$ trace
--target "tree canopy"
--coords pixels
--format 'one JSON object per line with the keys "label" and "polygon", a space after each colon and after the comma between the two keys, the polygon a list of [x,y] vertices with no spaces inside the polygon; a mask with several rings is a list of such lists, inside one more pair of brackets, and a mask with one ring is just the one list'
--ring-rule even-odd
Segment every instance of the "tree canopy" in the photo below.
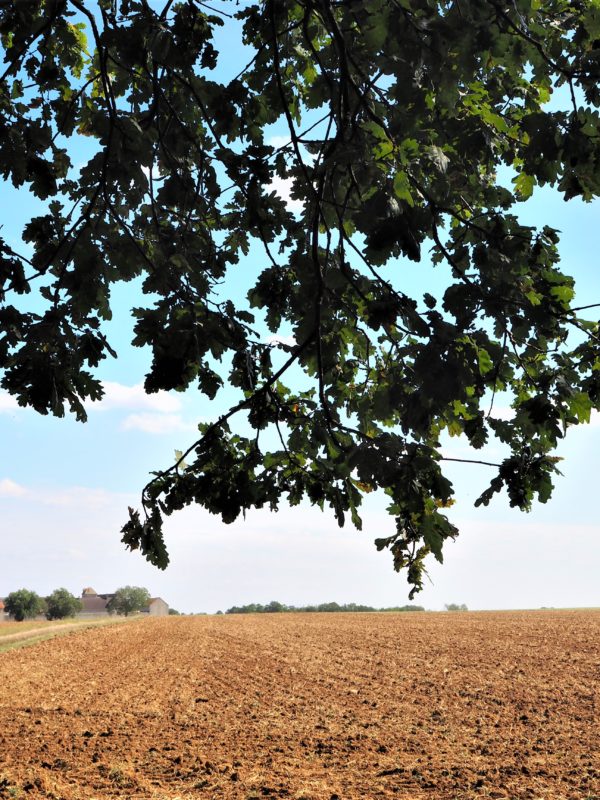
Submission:
{"label": "tree canopy", "polygon": [[12,592],[5,598],[5,611],[17,621],[34,618],[45,610],[45,604],[43,599],[36,593],[30,590],[25,589],[21,589]]}
{"label": "tree canopy", "polygon": [[[85,401],[102,398],[99,363],[116,354],[107,334],[113,285],[137,279],[141,284],[133,344],[152,351],[146,392],[195,388],[223,409],[174,460],[157,471],[142,492],[142,512],[130,508],[122,540],[162,568],[169,562],[162,531],[164,516],[195,502],[230,523],[248,509],[309,502],[332,508],[338,523],[359,526],[362,495],[378,488],[387,494],[393,523],[376,547],[391,550],[395,570],[405,569],[414,592],[421,587],[426,556],[442,559],[443,543],[458,534],[446,511],[454,500],[439,437],[461,434],[478,450],[494,437],[508,447],[478,505],[505,489],[511,505],[527,511],[533,500],[548,501],[557,469],[554,448],[570,426],[589,421],[591,409],[600,407],[599,322],[574,303],[574,280],[560,269],[558,232],[547,225],[538,230],[519,221],[519,205],[547,183],[568,199],[592,200],[600,190],[600,8],[595,0],[271,0],[222,4],[102,0],[93,9],[81,0],[20,0],[0,7],[0,32],[5,61],[0,80],[0,175],[46,204],[23,228],[31,256],[0,238],[0,366],[2,387],[39,413],[86,419]],[[218,53],[213,37],[229,15],[249,56],[237,75],[223,77],[230,52]],[[445,287],[410,294],[407,275],[446,275]],[[81,167],[73,162],[73,143],[85,136],[89,154]],[[234,290],[242,275],[258,275],[245,296]],[[511,418],[493,415],[500,396],[513,407]],[[293,205],[276,190],[288,185]]]}
{"label": "tree canopy", "polygon": [[143,587],[126,586],[118,589],[109,600],[106,607],[108,612],[126,616],[141,611],[149,605],[150,599],[150,595],[147,589]]}
{"label": "tree canopy", "polygon": [[73,595],[66,588],[60,588],[53,591],[45,600],[46,606],[46,617],[50,620],[67,618],[68,617],[75,617],[83,608],[81,600]]}

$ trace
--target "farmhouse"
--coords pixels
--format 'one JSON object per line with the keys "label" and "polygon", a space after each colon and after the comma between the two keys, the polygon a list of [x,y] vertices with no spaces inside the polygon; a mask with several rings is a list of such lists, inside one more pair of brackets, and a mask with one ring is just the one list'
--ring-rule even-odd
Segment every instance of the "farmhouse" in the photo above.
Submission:
{"label": "farmhouse", "polygon": [[[99,594],[91,587],[87,587],[82,592],[81,598],[82,610],[77,615],[78,617],[89,618],[95,618],[99,616],[108,616],[107,605],[109,601],[114,595],[114,593]],[[169,605],[161,598],[155,597],[150,599],[148,606],[139,613],[151,616],[164,616],[169,614]],[[12,619],[5,611],[5,604],[2,598],[0,598],[0,622]],[[41,614],[36,619],[45,619],[45,615]]]}
{"label": "farmhouse", "polygon": [[[78,616],[90,617],[94,617],[108,614],[106,606],[115,593],[98,594],[91,586],[83,589],[81,597],[82,610]],[[161,598],[156,597],[150,599],[149,605],[140,612],[153,616],[161,616],[168,615],[169,607],[167,603]]]}

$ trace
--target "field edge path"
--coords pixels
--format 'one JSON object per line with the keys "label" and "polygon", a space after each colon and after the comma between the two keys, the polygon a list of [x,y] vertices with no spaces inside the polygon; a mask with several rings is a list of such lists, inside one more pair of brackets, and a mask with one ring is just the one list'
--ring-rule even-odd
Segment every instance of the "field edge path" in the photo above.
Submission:
{"label": "field edge path", "polygon": [[[0,636],[0,654],[5,650],[13,649],[10,645],[17,644],[20,646],[25,646],[30,643],[33,644],[43,639],[51,638],[79,629],[83,630],[96,627],[99,627],[126,621],[126,618],[118,619],[105,619],[93,621],[85,621],[69,623],[66,624],[62,623],[34,628],[30,628],[26,630]],[[9,644],[9,648],[4,646]]]}

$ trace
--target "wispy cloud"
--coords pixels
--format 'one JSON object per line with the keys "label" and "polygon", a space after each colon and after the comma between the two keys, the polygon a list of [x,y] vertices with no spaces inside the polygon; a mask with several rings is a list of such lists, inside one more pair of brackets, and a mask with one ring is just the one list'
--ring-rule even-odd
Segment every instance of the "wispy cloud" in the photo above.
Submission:
{"label": "wispy cloud", "polygon": [[22,485],[9,478],[2,478],[0,482],[0,497],[16,498],[25,501],[28,506],[37,505],[71,508],[75,507],[96,510],[113,506],[117,498],[122,502],[125,495],[117,494],[103,489],[75,486],[48,488]]}
{"label": "wispy cloud", "polygon": [[117,501],[122,502],[126,495],[108,491],[104,489],[76,486],[69,487],[37,490],[32,488],[25,490],[29,498],[43,505],[67,508],[83,508],[91,510],[98,510],[113,507]]}
{"label": "wispy cloud", "polygon": [[8,393],[0,389],[0,413],[12,413],[19,408],[16,398]]}
{"label": "wispy cloud", "polygon": [[[129,386],[116,382],[107,381],[103,383],[105,394],[101,400],[89,404],[88,409],[91,413],[98,412],[125,412],[126,415],[119,425],[120,429],[126,431],[136,430],[155,435],[197,430],[197,422],[187,422],[182,415],[183,403],[181,398],[164,391],[160,391],[154,394],[146,394],[142,383]],[[13,414],[17,411],[22,410],[13,396],[4,391],[0,391],[0,414]]]}
{"label": "wispy cloud", "polygon": [[9,478],[2,478],[0,482],[0,497],[16,498],[26,503],[28,508],[35,506],[47,506],[63,508],[75,508],[91,510],[98,510],[111,508],[117,503],[122,504],[130,499],[126,494],[113,492],[100,488],[94,488],[79,486],[52,487],[26,486],[18,483]]}
{"label": "wispy cloud", "polygon": [[285,136],[279,135],[272,135],[268,140],[268,144],[274,148],[279,149],[289,145],[291,147],[292,143],[289,135]]}
{"label": "wispy cloud", "polygon": [[186,422],[180,414],[154,413],[147,412],[143,413],[137,413],[128,415],[120,426],[124,430],[139,430],[146,433],[155,434],[169,434],[184,431],[192,431],[197,430],[197,424]]}
{"label": "wispy cloud", "polygon": [[8,478],[0,479],[0,496],[5,497],[21,497],[28,493],[27,492],[26,488]]}

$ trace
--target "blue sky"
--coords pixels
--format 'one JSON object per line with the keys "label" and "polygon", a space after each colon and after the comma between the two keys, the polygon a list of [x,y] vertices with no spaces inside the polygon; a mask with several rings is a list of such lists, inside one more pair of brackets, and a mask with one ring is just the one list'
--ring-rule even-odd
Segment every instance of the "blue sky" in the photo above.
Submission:
{"label": "blue sky", "polygon": [[[385,606],[405,603],[409,592],[404,577],[393,572],[389,554],[376,552],[373,539],[394,528],[380,496],[367,497],[363,532],[337,528],[332,516],[306,506],[273,514],[258,511],[229,527],[199,508],[187,509],[166,522],[166,539],[173,563],[165,572],[158,571],[137,554],[125,552],[119,540],[128,505],[139,506],[139,493],[150,471],[170,464],[175,449],[184,449],[193,440],[197,422],[212,418],[219,406],[194,393],[145,396],[142,385],[149,354],[126,347],[132,326],[128,310],[136,292],[133,285],[115,292],[113,334],[121,357],[104,363],[101,374],[106,382],[106,399],[90,407],[88,424],[41,417],[0,391],[0,533],[2,542],[0,597],[25,585],[44,595],[61,585],[78,594],[85,585],[106,592],[125,584],[143,585],[183,612],[213,611],[248,602],[277,599],[292,605],[333,600]],[[462,530],[460,539],[446,547],[446,564],[431,564],[431,582],[415,601],[435,610],[450,602],[466,603],[470,608],[513,608],[551,606],[600,606],[600,527],[595,500],[600,444],[600,421],[597,414],[590,425],[573,430],[561,449],[563,478],[558,478],[554,499],[527,515],[509,509],[503,497],[486,509],[474,509],[473,502],[490,478],[486,468],[456,464],[449,470],[460,498],[450,517]],[[530,202],[518,208],[524,222],[540,226],[546,223],[561,230],[564,271],[576,277],[577,305],[600,302],[600,277],[595,263],[600,247],[600,204],[565,203],[550,190],[537,190]],[[18,238],[19,225],[36,210],[28,194],[0,186],[3,202],[3,236]],[[422,265],[405,267],[400,280],[409,293],[416,288],[432,291],[444,276]],[[225,67],[234,74],[246,56],[234,47],[235,33],[229,28],[220,35],[220,47],[236,54]],[[252,253],[243,267],[245,283],[261,268],[262,261]],[[460,441],[450,440],[447,454],[464,455],[467,451]],[[276,143],[286,130],[273,129]]]}

